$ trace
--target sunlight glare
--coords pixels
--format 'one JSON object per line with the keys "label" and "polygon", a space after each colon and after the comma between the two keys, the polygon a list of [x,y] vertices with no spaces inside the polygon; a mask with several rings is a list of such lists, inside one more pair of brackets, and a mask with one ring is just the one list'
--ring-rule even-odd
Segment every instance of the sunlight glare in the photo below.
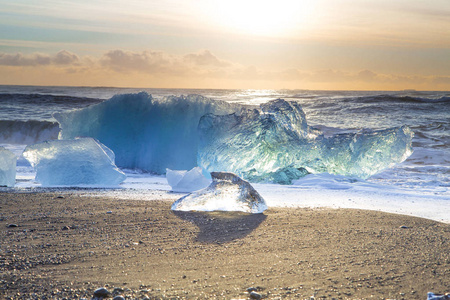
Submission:
{"label": "sunlight glare", "polygon": [[218,0],[213,2],[215,3],[215,15],[218,17],[214,20],[223,27],[238,33],[242,33],[263,36],[287,36],[299,30],[305,29],[301,27],[306,26],[312,14],[315,1],[305,0],[280,0],[276,1],[270,0],[232,0],[222,1]]}

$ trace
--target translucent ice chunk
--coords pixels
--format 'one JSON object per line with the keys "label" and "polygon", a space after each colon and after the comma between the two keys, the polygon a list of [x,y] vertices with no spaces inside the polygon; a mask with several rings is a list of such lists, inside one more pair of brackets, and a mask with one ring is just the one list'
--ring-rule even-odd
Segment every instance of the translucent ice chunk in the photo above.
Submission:
{"label": "translucent ice chunk", "polygon": [[113,150],[116,155],[116,162],[118,166],[132,169],[136,168],[153,172],[164,175],[166,168],[182,170],[189,170],[197,165],[197,153],[198,137],[197,128],[200,117],[208,113],[213,113],[217,115],[230,113],[238,110],[240,106],[214,100],[198,95],[178,96],[169,96],[162,99],[153,99],[151,95],[143,92],[136,94],[129,94],[117,95],[107,101],[79,110],[63,113],[53,114],[61,126],[60,139],[72,139],[78,136],[87,136],[95,138]]}
{"label": "translucent ice chunk", "polygon": [[251,213],[260,213],[268,208],[264,200],[254,188],[246,181],[240,178],[236,175],[232,173],[222,172],[212,172],[211,176],[213,180],[211,184],[206,188],[192,193],[177,200],[172,206],[172,210],[181,211],[190,211],[194,210],[199,211],[239,211]]}
{"label": "translucent ice chunk", "polygon": [[126,177],[124,173],[118,169],[114,163],[114,154],[111,150],[94,139],[90,138],[78,138],[73,140],[53,140],[29,146],[25,149],[23,155],[36,170],[36,180],[44,186],[72,186],[87,185],[110,186],[117,185],[124,181]]}
{"label": "translucent ice chunk", "polygon": [[168,183],[172,188],[172,191],[177,192],[190,192],[205,188],[212,182],[206,178],[202,173],[202,169],[199,167],[195,167],[189,171],[185,170],[174,170],[166,169],[166,176]]}
{"label": "translucent ice chunk", "polygon": [[450,300],[450,293],[448,293],[444,295],[437,294],[430,292],[428,292],[427,295],[427,300]]}
{"label": "translucent ice chunk", "polygon": [[199,127],[200,137],[198,156],[198,165],[211,172],[216,171],[224,171],[233,172],[251,181],[270,180],[281,183],[290,183],[290,181],[308,173],[330,173],[365,179],[383,169],[405,160],[412,152],[412,140],[413,134],[407,126],[377,131],[365,130],[357,133],[341,134],[326,138],[318,130],[308,126],[302,109],[296,102],[277,99],[261,105],[260,109],[249,109],[240,113],[219,116],[211,114],[206,115],[200,119]]}
{"label": "translucent ice chunk", "polygon": [[12,187],[15,185],[16,171],[16,166],[17,158],[14,154],[14,153],[9,150],[5,149],[4,147],[0,147],[0,186]]}

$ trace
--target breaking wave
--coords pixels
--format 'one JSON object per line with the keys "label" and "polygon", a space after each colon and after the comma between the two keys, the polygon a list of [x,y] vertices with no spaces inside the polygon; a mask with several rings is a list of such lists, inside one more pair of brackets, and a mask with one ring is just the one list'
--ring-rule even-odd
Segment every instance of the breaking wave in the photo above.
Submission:
{"label": "breaking wave", "polygon": [[0,120],[0,140],[2,143],[13,144],[27,145],[36,143],[47,140],[57,139],[59,131],[58,123],[54,122],[33,120],[25,121],[13,120],[15,121],[5,120]]}

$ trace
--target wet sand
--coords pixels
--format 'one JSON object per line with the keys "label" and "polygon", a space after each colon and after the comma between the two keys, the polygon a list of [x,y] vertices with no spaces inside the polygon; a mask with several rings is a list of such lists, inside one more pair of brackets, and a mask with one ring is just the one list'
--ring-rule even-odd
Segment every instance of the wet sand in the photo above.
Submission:
{"label": "wet sand", "polygon": [[181,212],[170,211],[171,201],[143,201],[85,197],[79,194],[61,193],[10,193],[2,192],[0,198],[0,299],[91,299],[95,288],[104,287],[111,293],[134,299],[186,298],[191,299],[249,299],[251,288],[255,290],[254,296],[269,299],[309,299],[312,295],[317,299],[425,299],[428,291],[439,293],[450,292],[450,225],[420,218],[369,211],[342,209],[271,208],[262,214]]}

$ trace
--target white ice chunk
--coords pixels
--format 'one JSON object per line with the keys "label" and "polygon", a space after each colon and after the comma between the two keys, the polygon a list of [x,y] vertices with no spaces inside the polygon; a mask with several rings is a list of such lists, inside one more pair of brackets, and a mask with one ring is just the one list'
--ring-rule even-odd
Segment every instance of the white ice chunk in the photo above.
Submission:
{"label": "white ice chunk", "polygon": [[177,192],[192,192],[206,187],[212,182],[206,178],[202,173],[202,169],[199,167],[195,167],[189,171],[185,170],[176,170],[166,169],[166,176],[168,183],[172,188],[172,191]]}
{"label": "white ice chunk", "polygon": [[16,171],[16,164],[17,158],[14,154],[14,153],[9,150],[5,149],[4,147],[0,147],[0,186],[12,187],[15,185]]}
{"label": "white ice chunk", "polygon": [[124,181],[126,177],[124,173],[117,168],[114,162],[114,153],[104,145],[92,138],[78,138],[73,140],[52,140],[29,146],[25,149],[23,155],[36,170],[36,181],[40,182],[43,186],[74,186],[85,185],[114,186],[119,184]]}
{"label": "white ice chunk", "polygon": [[212,172],[211,176],[213,180],[211,184],[206,188],[192,193],[177,200],[172,206],[172,210],[179,211],[239,211],[251,213],[261,213],[268,208],[264,200],[254,188],[250,184],[233,173],[223,172]]}

